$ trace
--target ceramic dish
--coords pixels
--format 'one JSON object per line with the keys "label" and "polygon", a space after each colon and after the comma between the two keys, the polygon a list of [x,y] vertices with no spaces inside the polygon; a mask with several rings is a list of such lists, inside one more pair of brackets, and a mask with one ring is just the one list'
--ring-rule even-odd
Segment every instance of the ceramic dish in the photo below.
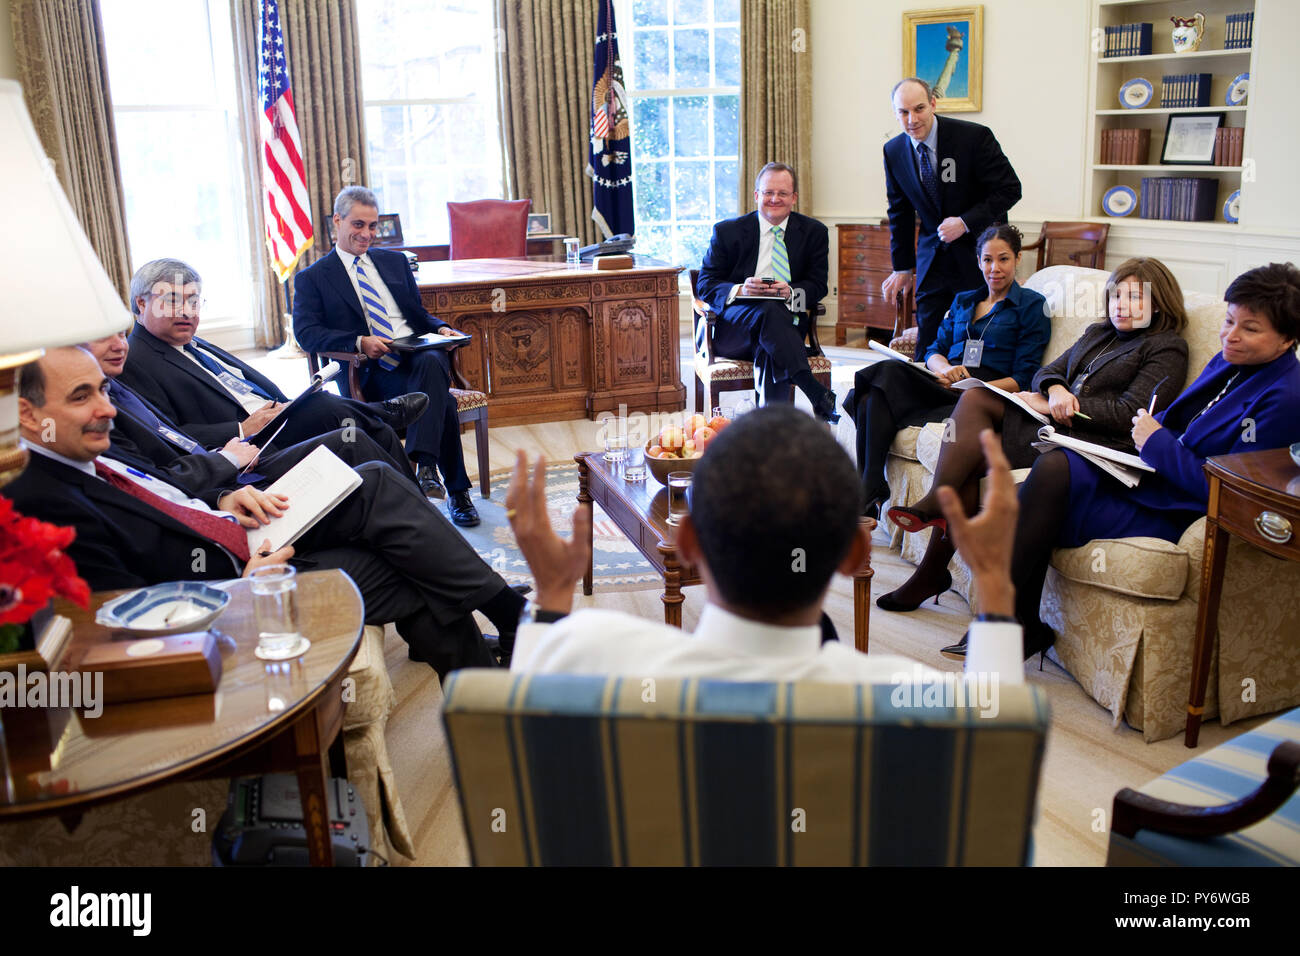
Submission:
{"label": "ceramic dish", "polygon": [[1151,103],[1154,92],[1152,84],[1145,79],[1140,77],[1124,82],[1119,91],[1119,100],[1122,107],[1130,109],[1138,109],[1146,107]]}
{"label": "ceramic dish", "polygon": [[1247,71],[1236,76],[1229,84],[1225,99],[1226,105],[1231,106],[1243,105],[1248,95],[1250,75]]}
{"label": "ceramic dish", "polygon": [[1237,223],[1239,220],[1240,204],[1240,190],[1235,190],[1230,195],[1225,202],[1223,209],[1223,213],[1225,221],[1231,223]]}
{"label": "ceramic dish", "polygon": [[1136,193],[1129,186],[1117,185],[1108,190],[1104,195],[1102,201],[1103,210],[1110,216],[1121,217],[1129,215],[1137,208],[1138,200]]}
{"label": "ceramic dish", "polygon": [[96,614],[96,623],[112,630],[130,633],[143,637],[156,637],[204,629],[224,611],[230,600],[229,594],[203,582],[188,581],[165,583],[132,591],[103,605]]}

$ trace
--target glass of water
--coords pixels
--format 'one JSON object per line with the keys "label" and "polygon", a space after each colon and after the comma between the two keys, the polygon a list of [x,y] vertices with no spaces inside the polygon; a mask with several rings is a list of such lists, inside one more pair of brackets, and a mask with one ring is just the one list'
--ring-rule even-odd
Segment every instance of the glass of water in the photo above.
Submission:
{"label": "glass of water", "polygon": [[630,443],[627,448],[624,470],[624,477],[627,482],[640,482],[645,480],[647,476],[647,470],[644,445],[639,443],[634,444]]}
{"label": "glass of water", "polygon": [[266,660],[281,660],[299,656],[310,646],[300,633],[298,606],[296,596],[297,586],[295,569],[286,563],[257,567],[250,575],[254,613],[258,634],[257,657]]}
{"label": "glass of water", "polygon": [[682,520],[689,512],[688,494],[692,481],[693,473],[685,471],[671,472],[668,475],[669,508],[666,520],[668,524],[676,526],[680,524]]}
{"label": "glass of water", "polygon": [[564,239],[564,243],[566,258],[566,264],[570,266],[575,266],[580,265],[580,241],[578,238],[570,237]]}
{"label": "glass of water", "polygon": [[605,447],[604,460],[610,462],[623,462],[627,457],[628,444],[626,436],[620,435],[606,436],[604,441]]}

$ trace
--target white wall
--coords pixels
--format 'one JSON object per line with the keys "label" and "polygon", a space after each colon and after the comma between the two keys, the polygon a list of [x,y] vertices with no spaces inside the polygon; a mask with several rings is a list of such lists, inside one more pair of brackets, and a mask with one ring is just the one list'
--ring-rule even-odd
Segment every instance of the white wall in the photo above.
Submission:
{"label": "white wall", "polygon": [[[1023,195],[1008,217],[1033,239],[1044,219],[1076,219],[1083,215],[1091,0],[984,0],[983,111],[953,115],[990,126],[1022,181]],[[927,6],[914,0],[811,0],[810,52],[813,56],[813,209],[803,209],[832,226],[832,292],[826,320],[835,321],[835,223],[879,221],[886,209],[881,147],[900,130],[890,111],[889,91],[902,74],[902,12]],[[1300,67],[1290,38],[1300,34],[1300,4],[1294,0],[1257,0],[1256,29],[1258,86],[1252,81],[1251,127],[1245,147],[1256,159],[1258,174],[1248,231],[1200,233],[1149,221],[1117,220],[1112,224],[1106,259],[1111,266],[1135,253],[1165,257],[1185,288],[1219,293],[1237,273],[1266,261],[1300,260],[1300,178],[1293,173],[1300,150],[1300,125],[1295,122],[1294,98],[1300,85]],[[1033,270],[1032,252],[1022,265],[1022,274]]]}

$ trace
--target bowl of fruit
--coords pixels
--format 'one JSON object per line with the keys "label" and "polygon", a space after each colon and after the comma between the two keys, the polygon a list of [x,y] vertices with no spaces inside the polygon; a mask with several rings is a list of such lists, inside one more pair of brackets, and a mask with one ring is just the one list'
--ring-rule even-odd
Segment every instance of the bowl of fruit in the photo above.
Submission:
{"label": "bowl of fruit", "polygon": [[694,414],[682,425],[671,424],[663,427],[658,434],[650,439],[645,446],[646,463],[651,473],[659,483],[667,485],[668,473],[680,471],[693,471],[695,464],[720,431],[729,425],[730,420],[720,415],[707,420],[703,414]]}

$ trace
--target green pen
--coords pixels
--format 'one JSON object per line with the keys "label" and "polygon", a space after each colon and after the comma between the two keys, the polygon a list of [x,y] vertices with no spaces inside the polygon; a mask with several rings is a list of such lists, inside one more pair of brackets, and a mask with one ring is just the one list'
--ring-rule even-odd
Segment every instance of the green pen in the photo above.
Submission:
{"label": "green pen", "polygon": [[1073,416],[1081,418],[1088,420],[1092,420],[1090,416],[1080,411],[1076,411]]}

